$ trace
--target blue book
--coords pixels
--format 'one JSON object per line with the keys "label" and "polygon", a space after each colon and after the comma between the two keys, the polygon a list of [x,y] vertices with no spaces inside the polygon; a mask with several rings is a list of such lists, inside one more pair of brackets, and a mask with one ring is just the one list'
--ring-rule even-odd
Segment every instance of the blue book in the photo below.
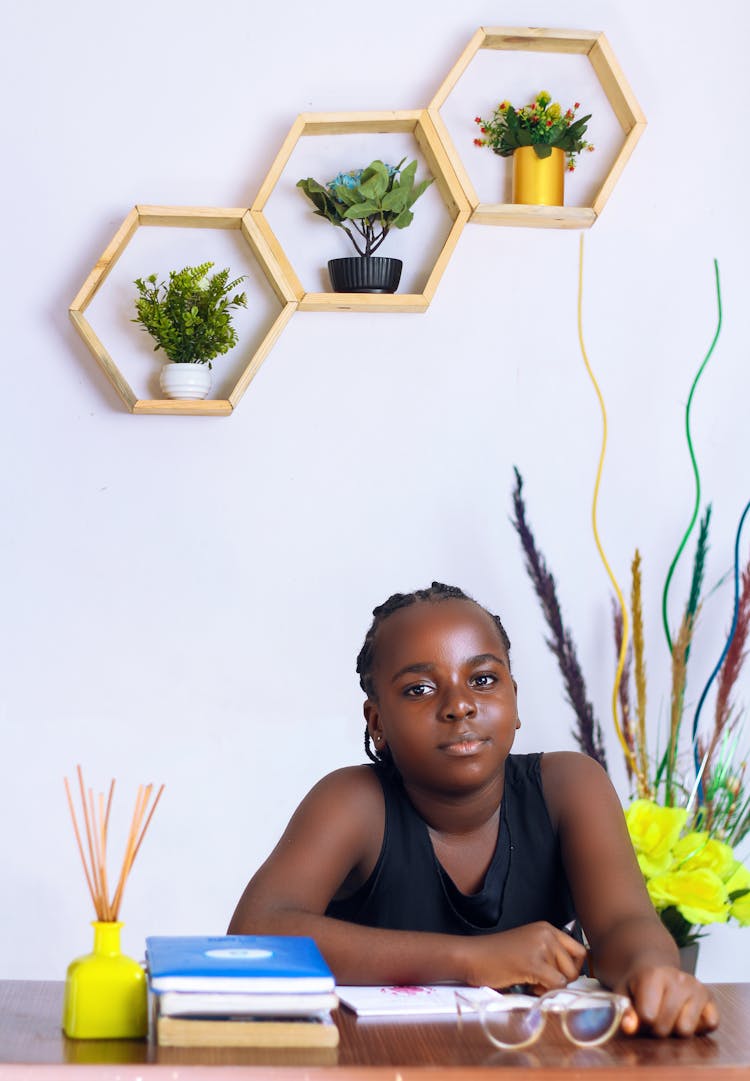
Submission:
{"label": "blue book", "polygon": [[272,993],[310,993],[333,992],[335,985],[333,976],[312,938],[291,936],[227,935],[223,936],[151,936],[146,939],[147,964],[151,988],[156,992],[170,991]]}

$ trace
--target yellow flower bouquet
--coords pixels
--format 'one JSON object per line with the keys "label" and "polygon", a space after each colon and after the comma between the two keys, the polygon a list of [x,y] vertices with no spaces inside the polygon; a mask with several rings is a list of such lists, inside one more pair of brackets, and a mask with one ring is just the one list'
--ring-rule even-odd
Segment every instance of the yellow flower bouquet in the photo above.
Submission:
{"label": "yellow flower bouquet", "polygon": [[735,858],[732,847],[710,835],[707,831],[687,830],[688,812],[685,808],[666,807],[646,799],[636,799],[626,810],[625,817],[638,862],[645,879],[650,897],[663,922],[680,947],[694,943],[701,935],[701,927],[714,923],[725,923],[732,919],[744,926],[750,925],[750,870]]}

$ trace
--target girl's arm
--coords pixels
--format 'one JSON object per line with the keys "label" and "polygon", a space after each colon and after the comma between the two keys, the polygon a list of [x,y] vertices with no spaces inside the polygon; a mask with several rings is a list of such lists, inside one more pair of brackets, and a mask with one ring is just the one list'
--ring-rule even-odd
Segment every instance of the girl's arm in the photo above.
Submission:
{"label": "girl's arm", "polygon": [[410,984],[448,981],[502,987],[525,982],[541,990],[558,987],[578,975],[585,955],[582,947],[568,935],[543,922],[500,934],[479,937],[387,930],[362,926],[324,916],[327,907],[344,883],[349,891],[366,881],[380,854],[384,828],[384,805],[381,787],[369,767],[354,767],[331,774],[316,785],[296,811],[277,846],[246,887],[229,925],[229,933],[305,935],[315,940],[340,984]]}
{"label": "girl's arm", "polygon": [[641,1023],[658,1035],[688,1035],[716,1028],[719,1014],[708,990],[694,978],[680,971],[677,946],[662,924],[651,903],[627,832],[622,807],[607,775],[593,759],[579,754],[563,752],[543,755],[542,776],[548,806],[559,827],[563,857],[574,900],[576,910],[590,944],[597,977],[608,986],[631,997],[635,1011],[625,1016],[623,1029],[633,1033]]}

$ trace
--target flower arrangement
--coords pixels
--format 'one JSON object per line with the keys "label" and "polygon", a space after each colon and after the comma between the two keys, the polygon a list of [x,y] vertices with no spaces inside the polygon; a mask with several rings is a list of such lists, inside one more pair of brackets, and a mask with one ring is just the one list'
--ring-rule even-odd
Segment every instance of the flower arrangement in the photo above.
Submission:
{"label": "flower arrangement", "polygon": [[169,360],[175,363],[207,364],[211,369],[211,362],[217,355],[227,353],[237,342],[237,334],[232,324],[231,309],[247,306],[246,293],[229,294],[244,280],[244,275],[229,281],[229,268],[209,275],[214,262],[207,262],[170,273],[168,283],[158,283],[155,273],[144,280],[140,278],[134,281],[139,294],[135,304],[137,315],[132,321],[141,325],[157,343],[153,351],[164,350]]}
{"label": "flower arrangement", "polygon": [[474,138],[474,144],[479,147],[488,146],[495,153],[503,157],[511,156],[518,147],[533,146],[538,157],[545,158],[550,156],[552,148],[557,147],[565,152],[567,171],[574,171],[578,154],[584,150],[593,152],[595,148],[583,138],[591,113],[576,120],[576,111],[581,107],[578,102],[563,112],[559,103],[552,101],[551,96],[547,91],[540,91],[532,102],[517,109],[506,100],[500,102],[488,121],[478,116],[474,118],[484,138]]}
{"label": "flower arrangement", "polygon": [[371,257],[384,241],[391,228],[403,229],[409,226],[413,219],[412,206],[432,182],[432,177],[415,184],[416,159],[405,166],[403,158],[396,167],[375,159],[366,168],[340,173],[324,186],[312,178],[300,179],[296,184],[314,205],[316,215],[323,217],[346,233],[360,257]]}
{"label": "flower arrangement", "polygon": [[662,806],[648,799],[635,799],[625,811],[627,825],[651,900],[679,947],[690,945],[700,937],[700,927],[715,923],[725,923],[732,919],[744,926],[750,925],[750,870],[735,858],[732,846],[717,839],[706,830],[699,831],[687,829],[688,811],[683,808]]}
{"label": "flower arrangement", "polygon": [[[617,663],[612,698],[613,719],[635,795],[626,811],[626,821],[651,899],[679,946],[695,942],[705,925],[734,919],[743,926],[750,925],[750,870],[734,856],[736,847],[750,834],[750,787],[745,783],[746,759],[740,748],[742,711],[733,696],[747,654],[750,637],[750,560],[740,574],[740,537],[750,510],[749,500],[738,522],[734,550],[734,611],[726,642],[696,704],[687,748],[684,741],[688,662],[701,609],[711,511],[710,504],[700,522],[689,591],[676,632],[670,630],[667,601],[672,575],[699,515],[701,485],[691,437],[690,411],[695,389],[718,340],[723,319],[718,263],[714,263],[719,318],[713,341],[694,379],[687,402],[685,426],[696,485],[693,515],[668,571],[662,595],[662,618],[671,660],[671,686],[666,736],[654,754],[647,739],[645,639],[643,622],[641,557],[637,548],[631,567],[630,613],[633,626],[632,644],[628,641],[629,609],[606,559],[597,531],[596,506],[606,443],[606,409],[586,353],[581,323],[582,260],[579,275],[579,337],[583,359],[601,404],[604,432],[592,508],[594,539],[617,596],[613,621]],[[574,735],[582,750],[598,759],[606,769],[600,729],[588,699],[571,632],[563,623],[554,579],[538,549],[526,515],[521,474],[516,470],[513,524],[521,540],[526,564],[551,634],[546,643],[555,654],[577,722]],[[707,732],[700,724],[702,710],[715,679],[717,683],[713,722]],[[635,688],[635,707],[631,706],[631,682]]]}
{"label": "flower arrangement", "polygon": [[[735,549],[735,613],[727,644],[714,674],[718,674],[713,726],[707,736],[696,732],[687,757],[681,745],[688,663],[696,623],[700,612],[711,513],[709,506],[700,524],[690,589],[678,630],[671,644],[672,671],[668,726],[664,749],[653,755],[648,744],[646,718],[647,697],[640,552],[636,551],[632,566],[631,604],[634,642],[627,651],[616,695],[620,718],[619,733],[634,797],[624,814],[649,894],[664,923],[680,947],[698,940],[703,926],[733,919],[743,926],[750,926],[750,870],[734,856],[736,847],[750,834],[750,792],[745,782],[746,758],[738,759],[741,711],[732,698],[745,659],[750,635],[750,558],[741,576],[737,562],[741,519]],[[547,644],[556,657],[576,723],[573,734],[581,750],[607,767],[601,730],[589,700],[571,631],[563,623],[555,580],[538,548],[527,518],[521,474],[516,470],[513,524],[521,541],[526,565],[550,632]],[[616,604],[613,621],[616,650],[620,653],[623,641],[623,610]],[[631,706],[630,681],[636,685],[636,704]]]}

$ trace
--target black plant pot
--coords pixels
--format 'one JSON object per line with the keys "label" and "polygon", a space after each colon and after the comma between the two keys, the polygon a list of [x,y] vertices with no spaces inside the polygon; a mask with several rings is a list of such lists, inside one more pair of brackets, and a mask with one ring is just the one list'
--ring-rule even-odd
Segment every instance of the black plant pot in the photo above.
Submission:
{"label": "black plant pot", "polygon": [[403,265],[400,259],[372,256],[331,259],[328,263],[329,274],[333,291],[349,293],[395,293],[399,283]]}

